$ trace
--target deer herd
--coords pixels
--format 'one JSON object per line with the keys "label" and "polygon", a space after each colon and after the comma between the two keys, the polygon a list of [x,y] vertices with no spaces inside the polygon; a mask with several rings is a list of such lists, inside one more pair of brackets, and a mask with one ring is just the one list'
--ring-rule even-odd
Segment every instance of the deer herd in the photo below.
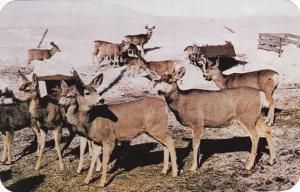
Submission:
{"label": "deer herd", "polygon": [[[58,100],[50,96],[41,97],[37,75],[33,73],[31,81],[19,71],[19,76],[22,82],[16,94],[8,90],[0,91],[1,100],[0,111],[0,130],[2,134],[3,148],[2,162],[6,164],[12,164],[12,147],[14,132],[25,127],[31,127],[36,135],[37,143],[36,153],[37,159],[35,170],[39,170],[42,166],[42,159],[48,130],[53,132],[55,147],[58,157],[58,166],[60,170],[64,170],[64,164],[60,145],[62,128],[67,128],[80,137],[80,158],[77,172],[81,173],[86,145],[90,142],[91,161],[89,170],[84,182],[89,183],[92,178],[93,170],[102,171],[100,182],[101,187],[105,186],[109,159],[117,141],[130,140],[142,134],[146,134],[162,144],[164,157],[162,173],[167,174],[169,167],[169,160],[171,160],[172,176],[176,177],[178,172],[174,139],[168,134],[168,109],[174,114],[179,123],[192,129],[192,143],[193,157],[191,171],[196,171],[198,164],[200,142],[204,127],[219,126],[236,123],[242,127],[250,134],[251,146],[250,154],[245,163],[245,169],[250,170],[254,165],[260,136],[264,136],[268,144],[270,157],[268,163],[274,165],[276,156],[272,138],[272,130],[271,126],[274,122],[274,112],[276,105],[272,95],[279,82],[279,74],[272,70],[264,70],[226,75],[219,69],[219,59],[213,62],[204,57],[201,57],[203,76],[206,80],[212,80],[221,90],[215,91],[197,89],[183,90],[179,88],[178,83],[185,74],[186,70],[184,66],[176,69],[176,60],[152,61],[147,61],[142,57],[145,53],[144,46],[150,39],[155,28],[145,25],[146,34],[127,35],[121,44],[98,40],[94,41],[93,58],[97,58],[99,65],[106,58],[115,65],[122,63],[128,66],[134,66],[145,72],[143,76],[154,82],[153,89],[157,92],[157,96],[144,96],[136,100],[117,104],[105,104],[96,89],[103,81],[104,75],[101,73],[88,84],[84,83],[78,73],[74,70],[73,75],[76,79],[76,85],[69,85],[66,81],[61,81],[59,92],[60,96]],[[28,64],[34,60],[50,59],[56,52],[60,52],[60,48],[51,41],[52,50],[32,49],[28,51]],[[266,104],[269,109],[267,117],[263,119],[261,110]],[[102,146],[102,154],[100,159],[101,148]],[[188,47],[183,51],[189,51]]]}

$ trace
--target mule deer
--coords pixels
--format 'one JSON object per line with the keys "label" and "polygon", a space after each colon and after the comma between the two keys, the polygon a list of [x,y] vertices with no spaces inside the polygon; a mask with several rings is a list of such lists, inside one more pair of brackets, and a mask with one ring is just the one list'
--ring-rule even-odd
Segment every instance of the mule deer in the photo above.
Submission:
{"label": "mule deer", "polygon": [[12,158],[12,145],[13,141],[14,131],[27,127],[31,126],[31,115],[29,112],[29,103],[20,101],[14,98],[14,102],[9,104],[4,104],[0,105],[0,131],[2,135],[2,139],[4,146],[2,160],[1,159],[2,162],[7,164],[11,164]]}
{"label": "mule deer", "polygon": [[28,50],[28,60],[27,64],[30,65],[31,63],[31,61],[36,60],[42,61],[46,59],[50,59],[56,52],[61,52],[60,48],[55,44],[53,43],[55,42],[50,42],[50,45],[53,47],[50,49],[32,49]]}
{"label": "mule deer", "polygon": [[99,49],[101,49],[101,47],[106,45],[107,44],[113,44],[110,42],[99,40],[95,40],[94,43],[94,47],[92,52],[93,56],[93,62],[95,65],[95,61],[94,58],[97,57],[98,53],[99,53]]}
{"label": "mule deer", "polygon": [[145,34],[130,35],[126,35],[124,38],[124,41],[130,43],[135,44],[133,45],[138,45],[142,48],[141,49],[143,55],[145,54],[144,50],[144,46],[150,39],[152,35],[153,31],[155,28],[155,26],[151,27],[148,27],[148,25],[145,26],[146,32]]}
{"label": "mule deer", "polygon": [[61,153],[60,143],[61,137],[61,130],[63,123],[63,121],[60,109],[58,105],[58,101],[54,100],[54,99],[47,96],[41,98],[39,91],[39,86],[36,74],[33,74],[32,81],[29,81],[26,76],[25,76],[19,71],[22,79],[22,83],[19,87],[20,99],[29,102],[29,110],[31,117],[32,126],[36,134],[38,143],[37,150],[38,159],[34,170],[39,170],[41,166],[41,161],[46,139],[46,134],[48,130],[52,130],[54,135],[55,144],[55,148],[57,152],[59,160],[59,166],[60,170],[64,169]]}
{"label": "mule deer", "polygon": [[127,60],[126,64],[130,66],[135,66],[139,68],[137,69],[141,69],[145,70],[150,69],[150,70],[155,72],[159,75],[169,74],[173,74],[174,70],[175,70],[176,62],[175,60],[171,60],[155,61],[148,61],[148,62],[140,55],[139,54],[138,58],[134,58]]}
{"label": "mule deer", "polygon": [[274,91],[278,85],[279,81],[279,75],[276,71],[270,70],[262,70],[244,73],[233,73],[225,76],[219,68],[219,60],[218,58],[215,64],[206,65],[207,69],[205,74],[206,80],[213,80],[217,86],[221,89],[233,88],[240,87],[244,87],[242,86],[254,88],[264,92],[264,93],[269,104],[269,109],[268,114],[266,119],[266,123],[270,126],[274,123],[274,114],[276,103],[272,96]]}
{"label": "mule deer", "polygon": [[[164,96],[167,103],[170,109],[174,114],[180,123],[193,129],[193,162],[191,170],[195,171],[198,165],[198,153],[203,127],[208,126],[221,126],[228,122],[236,122],[249,132],[252,143],[251,152],[249,158],[245,163],[245,167],[248,171],[253,167],[257,150],[259,138],[259,131],[262,131],[267,140],[270,152],[269,164],[274,164],[275,160],[275,152],[272,141],[271,128],[266,125],[260,118],[260,115],[262,104],[265,99],[265,95],[258,90],[246,87],[216,91],[210,91],[193,89],[189,90],[180,90],[176,82],[185,75],[185,70],[184,66],[171,76],[158,84],[158,93]],[[158,75],[154,74],[153,78],[160,78]]]}
{"label": "mule deer", "polygon": [[98,64],[102,64],[100,63],[107,57],[109,58],[112,63],[116,66],[119,64],[120,64],[122,57],[128,50],[128,49],[132,49],[132,44],[123,42],[120,44],[104,42],[101,42],[101,46],[98,47],[98,51],[93,52],[96,53],[97,53],[98,60]]}
{"label": "mule deer", "polygon": [[[99,155],[99,144],[102,143],[103,147],[103,168],[100,182],[100,186],[104,187],[106,180],[106,173],[110,154],[114,147],[116,140],[129,140],[143,133],[146,133],[164,145],[164,161],[162,173],[166,174],[168,169],[169,153],[171,154],[172,170],[172,175],[177,176],[176,154],[175,153],[174,141],[167,133],[167,123],[168,119],[167,108],[165,101],[159,98],[153,97],[145,97],[137,100],[119,104],[103,105],[94,106],[101,99],[98,94],[98,98],[92,96],[91,91],[95,92],[95,86],[99,85],[99,80],[95,79],[86,88],[83,97],[74,89],[70,91],[65,97],[61,97],[60,103],[68,107],[68,118],[69,122],[78,127],[83,127],[82,131],[86,134],[87,137],[93,141],[93,153],[92,160],[88,174],[84,182],[88,184],[91,179],[96,161]],[[66,84],[62,82],[62,90],[67,90],[68,88]]]}

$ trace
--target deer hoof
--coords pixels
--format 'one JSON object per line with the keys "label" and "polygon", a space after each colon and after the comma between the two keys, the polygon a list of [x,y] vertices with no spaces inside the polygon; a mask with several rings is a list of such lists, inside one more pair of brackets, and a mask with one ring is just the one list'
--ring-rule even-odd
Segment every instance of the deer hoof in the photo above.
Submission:
{"label": "deer hoof", "polygon": [[251,161],[247,160],[245,164],[245,169],[249,171],[250,170],[252,169],[253,165],[253,163]]}
{"label": "deer hoof", "polygon": [[89,184],[90,179],[88,178],[87,177],[84,181],[85,184]]}
{"label": "deer hoof", "polygon": [[273,165],[277,162],[276,161],[275,159],[269,159],[269,162],[268,160],[269,165]]}
{"label": "deer hoof", "polygon": [[166,175],[167,173],[167,169],[163,169],[162,172],[162,174]]}
{"label": "deer hoof", "polygon": [[99,185],[100,187],[104,187],[105,185],[105,181],[102,181],[102,179]]}
{"label": "deer hoof", "polygon": [[172,177],[177,177],[178,173],[178,170],[177,170],[172,173]]}
{"label": "deer hoof", "polygon": [[197,167],[198,166],[194,166],[194,164],[190,169],[191,172],[195,172]]}

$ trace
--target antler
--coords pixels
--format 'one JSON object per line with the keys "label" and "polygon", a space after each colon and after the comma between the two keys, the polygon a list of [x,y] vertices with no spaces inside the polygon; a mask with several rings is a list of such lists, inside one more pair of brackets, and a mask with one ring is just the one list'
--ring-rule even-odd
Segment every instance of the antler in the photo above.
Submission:
{"label": "antler", "polygon": [[20,75],[23,82],[28,82],[29,81],[27,77],[23,74],[22,74],[20,70],[18,70],[19,75]]}

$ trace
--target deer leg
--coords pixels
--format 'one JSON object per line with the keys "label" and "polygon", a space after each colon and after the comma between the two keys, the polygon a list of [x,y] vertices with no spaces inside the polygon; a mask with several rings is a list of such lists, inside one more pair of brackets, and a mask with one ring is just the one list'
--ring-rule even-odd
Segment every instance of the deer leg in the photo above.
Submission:
{"label": "deer leg", "polygon": [[40,150],[40,133],[38,125],[35,123],[33,126],[32,124],[33,130],[35,133],[37,141],[37,145],[36,156],[39,156]]}
{"label": "deer leg", "polygon": [[36,171],[40,169],[41,165],[42,156],[45,145],[46,137],[47,134],[46,131],[41,129],[40,132],[40,146],[38,158],[35,168]]}
{"label": "deer leg", "polygon": [[8,135],[7,133],[4,134],[3,132],[2,136],[3,144],[4,145],[3,152],[2,160],[1,160],[4,164],[7,158],[7,149],[8,143],[7,145],[8,137],[7,139]]}
{"label": "deer leg", "polygon": [[[104,187],[106,182],[106,178],[108,165],[110,154],[114,147],[114,142],[112,141],[108,141],[110,142],[103,143],[103,166],[102,173],[99,185],[101,186],[99,187]],[[97,149],[98,151],[100,150],[98,149]]]}
{"label": "deer leg", "polygon": [[273,125],[274,121],[274,115],[276,104],[276,103],[272,96],[272,91],[270,90],[266,90],[268,91],[265,91],[266,98],[269,103],[269,107],[268,114],[266,119],[266,123],[270,126]]}
{"label": "deer leg", "polygon": [[59,161],[59,168],[61,171],[64,170],[64,166],[61,153],[61,148],[60,144],[61,142],[61,127],[59,127],[54,130],[53,131],[54,138],[55,142],[55,148],[57,152]]}
{"label": "deer leg", "polygon": [[253,123],[248,122],[245,120],[243,120],[247,118],[241,118],[238,120],[237,121],[239,124],[247,130],[250,136],[251,142],[251,150],[250,155],[248,159],[245,164],[245,168],[248,170],[252,169],[253,165],[254,165],[255,159],[257,152],[258,144],[259,140],[259,136],[258,132],[256,128],[256,126],[252,125]]}
{"label": "deer leg", "polygon": [[89,157],[92,157],[92,141],[88,140],[87,139],[88,149],[88,153]]}
{"label": "deer leg", "polygon": [[263,130],[263,133],[267,141],[269,147],[269,151],[270,155],[269,164],[272,165],[276,162],[275,157],[276,159],[276,154],[273,143],[272,136],[272,129],[267,125],[266,124],[263,120],[259,118],[257,121],[256,125],[257,129],[260,128],[264,129]]}
{"label": "deer leg", "polygon": [[85,179],[84,183],[88,184],[90,180],[91,180],[95,165],[96,161],[99,157],[99,153],[100,149],[99,151],[100,146],[93,143],[92,149],[93,151],[92,159],[90,164],[90,168],[89,169],[88,174]]}
{"label": "deer leg", "polygon": [[[102,165],[101,161],[100,160],[100,155],[99,158],[97,158],[96,166],[96,170],[94,171],[99,172],[100,172]],[[101,148],[100,146],[99,153],[100,154],[101,154]]]}
{"label": "deer leg", "polygon": [[[87,142],[87,138],[81,136],[80,139],[80,158],[77,170],[77,173],[80,173],[82,169],[83,166],[84,154],[88,140]],[[91,152],[92,154],[92,149],[89,149]]]}
{"label": "deer leg", "polygon": [[12,160],[12,153],[11,155],[12,151],[12,147],[14,132],[12,131],[8,131],[6,132],[7,138],[7,143],[6,141],[7,145],[7,164],[10,165]]}
{"label": "deer leg", "polygon": [[199,151],[200,147],[200,143],[202,134],[203,126],[197,126],[199,127],[194,127],[193,130],[193,139],[192,143],[193,151],[193,161],[192,165],[190,169],[190,171],[196,171],[196,170],[198,166]]}
{"label": "deer leg", "polygon": [[164,145],[164,163],[162,173],[165,174],[167,173],[169,161],[169,152],[171,156],[172,172],[172,176],[175,177],[177,176],[178,172],[177,164],[176,153],[174,145],[174,140],[168,135],[164,133],[158,132],[149,132],[150,135]]}

